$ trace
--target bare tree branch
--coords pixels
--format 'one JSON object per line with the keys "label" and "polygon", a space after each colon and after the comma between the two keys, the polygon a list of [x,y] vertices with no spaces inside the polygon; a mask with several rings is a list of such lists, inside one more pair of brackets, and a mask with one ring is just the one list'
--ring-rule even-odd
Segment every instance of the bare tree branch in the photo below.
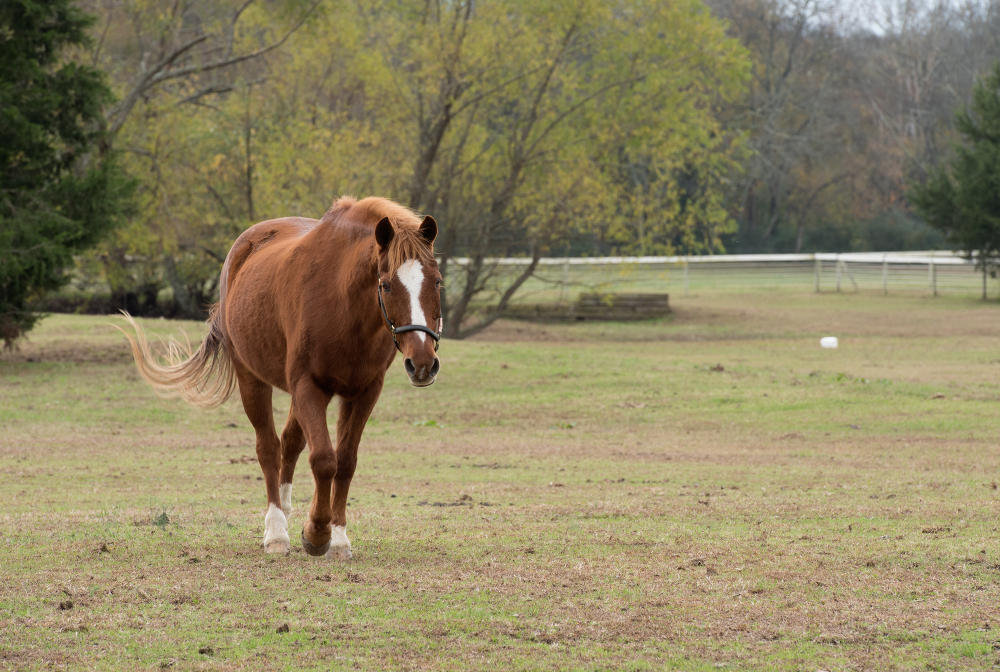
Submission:
{"label": "bare tree branch", "polygon": [[457,338],[466,338],[474,335],[482,331],[504,315],[511,299],[520,288],[534,273],[538,265],[541,255],[536,251],[531,262],[512,284],[507,287],[494,310],[471,327],[458,332]]}
{"label": "bare tree branch", "polygon": [[227,84],[216,84],[201,90],[179,101],[178,100],[178,105],[193,103],[197,103],[201,97],[213,94],[230,92],[235,88],[231,85]]}
{"label": "bare tree branch", "polygon": [[[261,57],[283,46],[292,35],[299,29],[323,0],[314,0],[295,24],[276,42],[251,52],[235,56],[230,55],[203,63],[195,63],[175,68],[171,67],[196,46],[210,39],[212,35],[207,33],[199,34],[173,50],[146,70],[119,103],[110,109],[106,116],[109,121],[108,132],[113,136],[121,129],[135,105],[142,96],[162,83],[198,73],[216,70],[241,63]],[[232,28],[244,10],[251,4],[251,0],[240,7],[234,16],[231,24]]]}

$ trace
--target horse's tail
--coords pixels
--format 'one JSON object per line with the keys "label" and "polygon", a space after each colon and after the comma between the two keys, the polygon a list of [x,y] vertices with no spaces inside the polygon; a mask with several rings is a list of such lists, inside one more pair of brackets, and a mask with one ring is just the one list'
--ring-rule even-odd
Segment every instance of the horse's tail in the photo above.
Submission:
{"label": "horse's tail", "polygon": [[116,326],[128,339],[140,375],[160,394],[167,396],[178,395],[192,405],[203,408],[211,408],[219,406],[231,396],[236,386],[236,378],[231,357],[227,350],[225,339],[221,329],[219,312],[217,305],[212,308],[208,322],[209,331],[198,350],[192,354],[190,342],[183,346],[172,339],[166,343],[165,364],[159,363],[150,348],[143,330],[126,311],[121,311],[132,328],[132,333]]}

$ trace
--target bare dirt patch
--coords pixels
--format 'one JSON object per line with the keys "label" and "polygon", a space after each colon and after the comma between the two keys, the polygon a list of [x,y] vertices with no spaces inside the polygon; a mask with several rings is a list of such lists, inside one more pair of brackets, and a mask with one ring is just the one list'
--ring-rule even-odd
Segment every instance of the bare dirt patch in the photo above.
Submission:
{"label": "bare dirt patch", "polygon": [[126,364],[133,359],[127,345],[110,343],[96,345],[65,340],[53,340],[42,344],[29,341],[21,343],[17,349],[3,354],[3,361],[32,364],[47,363],[67,363]]}

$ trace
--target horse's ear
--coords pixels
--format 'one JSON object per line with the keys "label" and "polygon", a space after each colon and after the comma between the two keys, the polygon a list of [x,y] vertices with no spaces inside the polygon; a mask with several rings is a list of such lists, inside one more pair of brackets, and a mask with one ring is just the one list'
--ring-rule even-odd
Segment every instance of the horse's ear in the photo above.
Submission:
{"label": "horse's ear", "polygon": [[377,224],[375,228],[375,238],[380,251],[385,249],[391,242],[395,234],[391,223],[388,217],[383,217]]}
{"label": "horse's ear", "polygon": [[429,215],[425,217],[420,225],[419,230],[421,234],[428,244],[432,244],[438,233],[438,227],[434,218]]}

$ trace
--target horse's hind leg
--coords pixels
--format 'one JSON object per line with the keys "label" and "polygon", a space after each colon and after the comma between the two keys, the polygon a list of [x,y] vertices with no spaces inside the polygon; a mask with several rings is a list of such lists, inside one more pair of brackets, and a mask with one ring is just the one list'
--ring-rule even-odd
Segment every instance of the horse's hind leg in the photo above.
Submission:
{"label": "horse's hind leg", "polygon": [[272,412],[272,389],[270,385],[260,380],[239,363],[234,361],[241,397],[245,412],[255,430],[256,436],[256,451],[258,462],[262,470],[265,483],[268,507],[265,517],[264,548],[269,553],[284,553],[290,551],[290,542],[287,531],[287,519],[282,510],[279,492],[279,474],[281,462],[281,443],[276,433]]}
{"label": "horse's hind leg", "polygon": [[281,508],[286,515],[290,515],[292,511],[291,496],[293,477],[297,461],[306,444],[304,433],[295,415],[295,408],[293,403],[289,410],[289,414],[281,436],[281,460],[279,493],[281,504]]}

